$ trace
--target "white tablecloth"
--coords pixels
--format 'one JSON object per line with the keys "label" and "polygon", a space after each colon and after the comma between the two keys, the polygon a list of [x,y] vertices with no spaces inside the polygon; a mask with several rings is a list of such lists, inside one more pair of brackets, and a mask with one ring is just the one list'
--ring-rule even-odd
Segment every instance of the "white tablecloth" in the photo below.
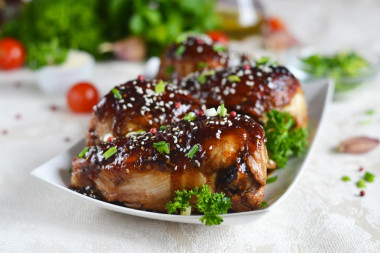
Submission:
{"label": "white tablecloth", "polygon": [[[38,182],[29,175],[30,171],[67,148],[84,135],[90,117],[69,113],[64,98],[49,98],[42,94],[33,82],[33,74],[24,70],[11,73],[0,73],[0,252],[118,252],[125,251],[136,252],[183,251],[212,252],[321,252],[380,252],[380,148],[364,155],[347,155],[337,154],[333,150],[340,141],[352,136],[361,135],[380,137],[380,79],[376,80],[331,104],[315,152],[297,185],[291,193],[278,207],[256,223],[237,226],[218,226],[210,227],[163,222],[134,217],[97,208]],[[281,15],[301,41],[322,47],[352,44],[357,45],[380,43],[380,1],[307,1],[265,1],[270,13]],[[142,65],[114,62],[97,64],[93,80],[103,94],[115,85],[142,72]],[[365,197],[358,197],[359,191],[353,182],[345,183],[339,179],[344,175],[348,175],[355,181],[362,175],[358,170],[360,166],[377,175],[375,182],[367,185]],[[371,116],[364,113],[368,109],[375,109],[375,114]],[[50,110],[51,105],[58,105],[58,111]],[[368,120],[373,122],[364,126],[361,122]]]}

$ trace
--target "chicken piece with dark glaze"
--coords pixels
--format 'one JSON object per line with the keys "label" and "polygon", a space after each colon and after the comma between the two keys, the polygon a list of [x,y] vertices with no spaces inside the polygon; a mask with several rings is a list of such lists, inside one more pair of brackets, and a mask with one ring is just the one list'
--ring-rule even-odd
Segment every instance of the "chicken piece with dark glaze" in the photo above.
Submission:
{"label": "chicken piece with dark glaze", "polygon": [[194,73],[181,80],[174,81],[178,86],[189,91],[193,97],[197,99],[208,107],[213,107],[223,103],[230,110],[234,110],[240,113],[251,116],[265,124],[265,113],[273,109],[289,112],[294,118],[298,127],[305,127],[307,124],[307,108],[303,90],[299,82],[285,67],[268,64],[263,64],[258,66],[247,64],[239,66],[227,68],[222,70],[208,70]]}
{"label": "chicken piece with dark glaze", "polygon": [[260,207],[264,193],[266,181],[266,175],[267,153],[263,128],[250,117],[238,114],[234,117],[230,116],[220,117],[199,116],[192,120],[181,120],[154,134],[147,132],[116,139],[108,143],[104,142],[90,148],[82,158],[74,158],[72,166],[71,189],[92,189],[99,197],[108,202],[116,202],[132,208],[162,212],[165,212],[165,204],[173,199],[175,190],[191,189],[207,184],[212,192],[224,192],[232,201],[232,211],[238,212],[254,210]]}
{"label": "chicken piece with dark glaze", "polygon": [[157,79],[168,80],[185,77],[191,73],[205,69],[211,69],[224,68],[228,66],[229,54],[226,46],[212,41],[211,38],[206,35],[190,35],[180,42],[169,45],[161,58],[161,63],[157,77]]}
{"label": "chicken piece with dark glaze", "polygon": [[[95,106],[87,135],[87,145],[92,146],[102,141],[106,141],[110,137],[121,137],[132,131],[144,130],[148,131],[152,128],[157,128],[163,125],[169,124],[181,118],[190,111],[195,111],[201,108],[200,103],[189,95],[188,92],[177,88],[162,81],[151,80],[147,81],[140,77],[138,80],[133,80],[116,87],[112,90]],[[160,86],[156,92],[156,85]]]}

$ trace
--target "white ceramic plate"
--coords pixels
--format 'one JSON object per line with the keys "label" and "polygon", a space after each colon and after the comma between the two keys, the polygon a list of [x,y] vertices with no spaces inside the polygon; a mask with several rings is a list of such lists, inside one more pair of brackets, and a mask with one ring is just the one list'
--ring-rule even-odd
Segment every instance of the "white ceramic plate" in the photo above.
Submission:
{"label": "white ceramic plate", "polygon": [[[296,183],[302,171],[306,165],[311,152],[312,153],[322,124],[327,104],[331,101],[334,83],[331,81],[324,79],[305,85],[304,89],[309,111],[309,117],[312,128],[310,142],[311,145],[307,153],[302,157],[291,159],[285,169],[278,170],[270,176],[278,176],[277,181],[267,185],[264,200],[268,203],[269,207],[265,209],[241,213],[226,214],[222,216],[224,221],[222,224],[242,224],[255,221],[268,212],[274,209],[281,200],[289,193]],[[147,218],[174,222],[178,222],[200,224],[199,220],[201,216],[197,215],[186,216],[178,215],[173,215],[137,210],[108,203],[85,196],[69,189],[70,179],[69,170],[73,157],[79,153],[85,145],[85,140],[83,139],[68,150],[62,153],[31,172],[33,176],[55,188],[96,205],[103,208],[118,212]]]}

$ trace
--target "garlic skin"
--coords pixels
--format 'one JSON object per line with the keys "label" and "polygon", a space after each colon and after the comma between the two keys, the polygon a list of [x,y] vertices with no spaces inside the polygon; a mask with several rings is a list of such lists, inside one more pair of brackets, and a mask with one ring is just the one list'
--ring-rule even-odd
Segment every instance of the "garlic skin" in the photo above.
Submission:
{"label": "garlic skin", "polygon": [[378,139],[362,136],[358,136],[360,137],[356,137],[350,138],[341,142],[337,148],[338,152],[342,153],[359,154],[367,153],[375,148],[380,144],[380,140]]}
{"label": "garlic skin", "polygon": [[145,42],[142,38],[133,36],[131,36],[116,42],[112,43],[107,42],[103,43],[99,46],[99,50],[101,53],[112,52],[118,59],[128,61],[141,61],[145,59],[146,53],[146,46]]}

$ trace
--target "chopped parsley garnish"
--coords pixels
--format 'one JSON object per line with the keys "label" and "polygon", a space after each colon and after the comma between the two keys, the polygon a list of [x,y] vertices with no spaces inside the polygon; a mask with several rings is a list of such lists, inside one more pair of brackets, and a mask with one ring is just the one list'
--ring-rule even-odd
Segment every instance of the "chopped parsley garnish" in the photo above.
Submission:
{"label": "chopped parsley garnish", "polygon": [[196,153],[199,149],[199,146],[196,144],[195,144],[188,153],[188,157],[191,158],[193,158]]}
{"label": "chopped parsley garnish", "polygon": [[165,92],[165,85],[164,81],[160,81],[155,87],[155,92],[159,94],[161,94]]}
{"label": "chopped parsley garnish", "polygon": [[230,75],[229,77],[228,75],[228,80],[231,82],[240,82],[241,80],[239,76],[235,75]]}
{"label": "chopped parsley garnish", "polygon": [[144,130],[140,129],[139,130],[135,132],[138,134],[142,134],[140,133],[146,132]]}
{"label": "chopped parsley garnish", "polygon": [[261,209],[267,208],[268,206],[267,202],[265,201],[263,201],[260,206]]}
{"label": "chopped parsley garnish", "polygon": [[181,55],[183,54],[185,50],[185,46],[183,45],[181,45],[176,49],[175,54],[177,57],[183,56]]}
{"label": "chopped parsley garnish", "polygon": [[89,148],[88,147],[84,147],[86,148],[82,148],[84,149],[79,153],[78,158],[83,158],[87,152]]}
{"label": "chopped parsley garnish", "polygon": [[262,57],[256,60],[255,63],[256,61],[256,66],[267,65],[277,65],[277,62],[272,62],[270,58],[271,57],[266,56],[264,57]]}
{"label": "chopped parsley garnish", "polygon": [[341,180],[345,182],[351,181],[351,178],[347,176],[342,176]]}
{"label": "chopped parsley garnish", "polygon": [[215,44],[214,46],[213,44],[213,50],[216,52],[225,52],[227,49],[227,47],[223,45],[219,44]]}
{"label": "chopped parsley garnish", "polygon": [[153,143],[153,147],[156,148],[156,149],[159,153],[168,155],[170,152],[170,144],[165,142],[166,141],[159,141],[161,142]]}
{"label": "chopped parsley garnish", "polygon": [[210,71],[207,71],[201,74],[198,78],[199,83],[201,84],[205,84],[206,82],[206,77],[212,75],[216,74],[214,73],[216,72],[212,70],[208,70]]}
{"label": "chopped parsley garnish", "polygon": [[203,74],[201,74],[198,78],[198,80],[200,84],[204,84],[206,81],[206,76]]}
{"label": "chopped parsley garnish", "polygon": [[159,127],[159,130],[163,131],[166,130],[167,126],[165,125],[163,125]]}
{"label": "chopped parsley garnish", "polygon": [[370,109],[366,111],[366,114],[369,115],[373,115],[374,114],[374,110],[372,109]]}
{"label": "chopped parsley garnish", "polygon": [[277,174],[276,176],[271,177],[266,179],[266,184],[268,184],[276,182],[278,178]]}
{"label": "chopped parsley garnish", "polygon": [[365,180],[363,179],[361,179],[358,181],[357,182],[356,184],[358,188],[366,188]]}
{"label": "chopped parsley garnish", "polygon": [[369,119],[365,120],[363,120],[358,123],[361,125],[369,125],[373,123],[373,120]]}
{"label": "chopped parsley garnish", "polygon": [[223,104],[217,108],[217,113],[222,117],[226,116],[227,114],[227,109],[226,109],[224,104]]}
{"label": "chopped parsley garnish", "polygon": [[189,121],[189,122],[194,120],[195,118],[196,120],[196,116],[195,113],[191,112],[190,112],[184,116],[183,119]]}
{"label": "chopped parsley garnish", "polygon": [[285,167],[290,156],[296,156],[300,155],[305,152],[307,144],[307,130],[303,128],[296,128],[295,122],[293,118],[289,113],[285,112],[280,112],[276,110],[271,110],[266,114],[267,120],[266,124],[264,126],[265,134],[267,138],[267,143],[266,143],[269,154],[270,159],[276,162],[277,167],[281,168]]}
{"label": "chopped parsley garnish", "polygon": [[117,149],[116,147],[112,147],[108,149],[103,155],[106,160],[113,156],[113,155],[117,153]]}
{"label": "chopped parsley garnish", "polygon": [[110,147],[103,155],[106,160],[112,156],[117,153],[117,148],[115,147]]}
{"label": "chopped parsley garnish", "polygon": [[119,100],[123,99],[122,98],[121,94],[120,94],[119,90],[118,90],[115,88],[113,88],[112,91],[114,95],[115,98]]}
{"label": "chopped parsley garnish", "polygon": [[365,181],[369,182],[373,182],[375,178],[375,175],[369,172],[365,172],[364,179]]}
{"label": "chopped parsley garnish", "polygon": [[203,61],[199,62],[198,62],[197,66],[199,70],[200,69],[208,68],[210,66],[205,62],[201,62]]}
{"label": "chopped parsley garnish", "polygon": [[[167,203],[166,208],[169,214],[178,213],[179,209],[182,213],[191,208],[195,209],[199,212],[205,214],[200,219],[201,222],[208,226],[211,225],[219,225],[223,220],[220,214],[226,214],[231,206],[231,200],[222,193],[216,193],[212,194],[210,190],[208,185],[203,185],[201,189],[197,187],[189,191],[185,190],[179,191],[175,191],[175,196],[174,200]],[[190,200],[192,196],[196,196],[197,202],[195,205],[190,204]]]}
{"label": "chopped parsley garnish", "polygon": [[179,35],[178,35],[176,39],[176,43],[179,44],[186,40],[189,35],[188,33],[183,33]]}

